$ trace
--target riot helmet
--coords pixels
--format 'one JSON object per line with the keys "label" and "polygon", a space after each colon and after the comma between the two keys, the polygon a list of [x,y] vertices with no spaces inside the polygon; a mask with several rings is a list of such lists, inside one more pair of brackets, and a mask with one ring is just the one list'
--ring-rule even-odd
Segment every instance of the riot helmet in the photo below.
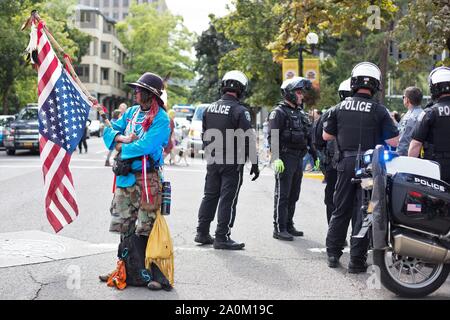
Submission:
{"label": "riot helmet", "polygon": [[230,92],[236,92],[238,99],[242,98],[245,94],[247,90],[248,86],[248,79],[245,74],[237,70],[233,70],[226,73],[223,77],[221,83],[221,93]]}
{"label": "riot helmet", "polygon": [[450,94],[450,68],[446,67],[438,67],[431,72],[429,76],[429,85],[431,93],[432,100],[439,98],[443,94]]}
{"label": "riot helmet", "polygon": [[351,89],[353,93],[362,88],[370,90],[372,95],[376,93],[381,90],[381,72],[379,68],[375,64],[368,62],[363,62],[358,64],[353,68],[351,76]]}
{"label": "riot helmet", "polygon": [[352,92],[351,87],[351,78],[349,78],[341,82],[341,83],[338,90],[339,96],[341,101],[345,100],[348,97],[350,97]]}
{"label": "riot helmet", "polygon": [[282,96],[285,100],[297,105],[297,97],[295,93],[295,91],[300,89],[304,92],[312,89],[312,85],[311,81],[305,78],[301,77],[293,77],[293,78],[285,80],[280,87]]}

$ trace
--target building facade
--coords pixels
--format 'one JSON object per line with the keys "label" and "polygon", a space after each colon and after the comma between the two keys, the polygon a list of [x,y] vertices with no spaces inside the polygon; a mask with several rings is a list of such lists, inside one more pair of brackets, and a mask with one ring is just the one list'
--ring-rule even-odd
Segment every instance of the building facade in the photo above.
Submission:
{"label": "building facade", "polygon": [[98,8],[105,16],[116,21],[120,21],[125,19],[129,13],[129,8],[132,3],[158,3],[158,10],[163,11],[168,9],[164,0],[79,0],[79,3],[82,5]]}
{"label": "building facade", "polygon": [[127,94],[124,90],[124,77],[126,72],[125,61],[127,53],[124,47],[116,36],[115,21],[103,15],[99,9],[82,5],[78,5],[76,11],[76,25],[79,29],[88,34],[92,37],[88,53],[82,57],[81,63],[76,67],[76,71],[80,79],[92,95],[103,105],[108,109],[109,115],[120,103],[128,100]]}

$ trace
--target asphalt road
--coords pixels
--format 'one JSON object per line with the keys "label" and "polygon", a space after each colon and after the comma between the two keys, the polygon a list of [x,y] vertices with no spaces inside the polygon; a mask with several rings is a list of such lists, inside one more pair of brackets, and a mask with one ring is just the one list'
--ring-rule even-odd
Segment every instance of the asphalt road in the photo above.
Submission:
{"label": "asphalt road", "polygon": [[[234,252],[215,250],[210,246],[198,246],[193,241],[195,235],[198,211],[204,186],[205,164],[200,159],[190,160],[190,165],[166,166],[165,177],[172,182],[172,206],[171,215],[166,217],[173,238],[175,249],[175,289],[170,292],[154,292],[144,288],[126,288],[123,292],[110,288],[98,281],[98,276],[115,268],[118,236],[108,232],[109,222],[109,207],[112,197],[113,175],[110,168],[104,166],[106,152],[100,139],[91,137],[88,141],[89,153],[83,154],[74,153],[71,164],[80,213],[79,217],[55,236],[44,212],[42,172],[38,155],[20,151],[14,156],[7,156],[4,151],[0,151],[0,270],[2,281],[0,288],[0,299],[190,299],[194,300],[219,299],[397,299],[393,294],[381,287],[372,273],[353,275],[347,273],[348,252],[341,257],[342,268],[332,269],[327,268],[324,246],[327,227],[323,197],[324,185],[317,179],[304,179],[295,217],[296,227],[305,232],[305,236],[292,242],[283,242],[272,238],[273,193],[274,183],[273,173],[267,168],[263,170],[260,178],[252,183],[247,171],[240,193],[234,230],[231,237],[246,244],[245,250]],[[450,297],[449,281],[428,299],[446,299]],[[213,223],[212,232],[216,229]]]}

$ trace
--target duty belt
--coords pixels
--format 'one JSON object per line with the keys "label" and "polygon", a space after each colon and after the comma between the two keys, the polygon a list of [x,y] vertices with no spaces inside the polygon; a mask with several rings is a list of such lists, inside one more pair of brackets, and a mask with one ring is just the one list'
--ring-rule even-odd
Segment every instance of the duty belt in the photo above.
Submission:
{"label": "duty belt", "polygon": [[434,156],[435,159],[450,159],[450,152],[434,152],[433,156]]}
{"label": "duty belt", "polygon": [[284,147],[282,147],[280,151],[283,153],[293,154],[294,155],[299,156],[307,151],[306,149],[295,149]]}
{"label": "duty belt", "polygon": [[365,151],[342,151],[342,157],[346,158],[347,157],[355,157],[359,155],[361,158],[364,155]]}

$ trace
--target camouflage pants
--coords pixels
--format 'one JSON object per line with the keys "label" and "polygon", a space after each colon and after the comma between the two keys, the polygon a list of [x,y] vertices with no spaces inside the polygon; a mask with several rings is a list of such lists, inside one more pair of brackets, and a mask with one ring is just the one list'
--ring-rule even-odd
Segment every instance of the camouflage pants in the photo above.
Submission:
{"label": "camouflage pants", "polygon": [[112,218],[109,231],[122,234],[124,237],[134,233],[145,236],[149,236],[153,226],[156,216],[156,211],[148,211],[141,208],[141,179],[136,179],[136,184],[133,186],[125,188],[116,188],[111,205],[110,211]]}

